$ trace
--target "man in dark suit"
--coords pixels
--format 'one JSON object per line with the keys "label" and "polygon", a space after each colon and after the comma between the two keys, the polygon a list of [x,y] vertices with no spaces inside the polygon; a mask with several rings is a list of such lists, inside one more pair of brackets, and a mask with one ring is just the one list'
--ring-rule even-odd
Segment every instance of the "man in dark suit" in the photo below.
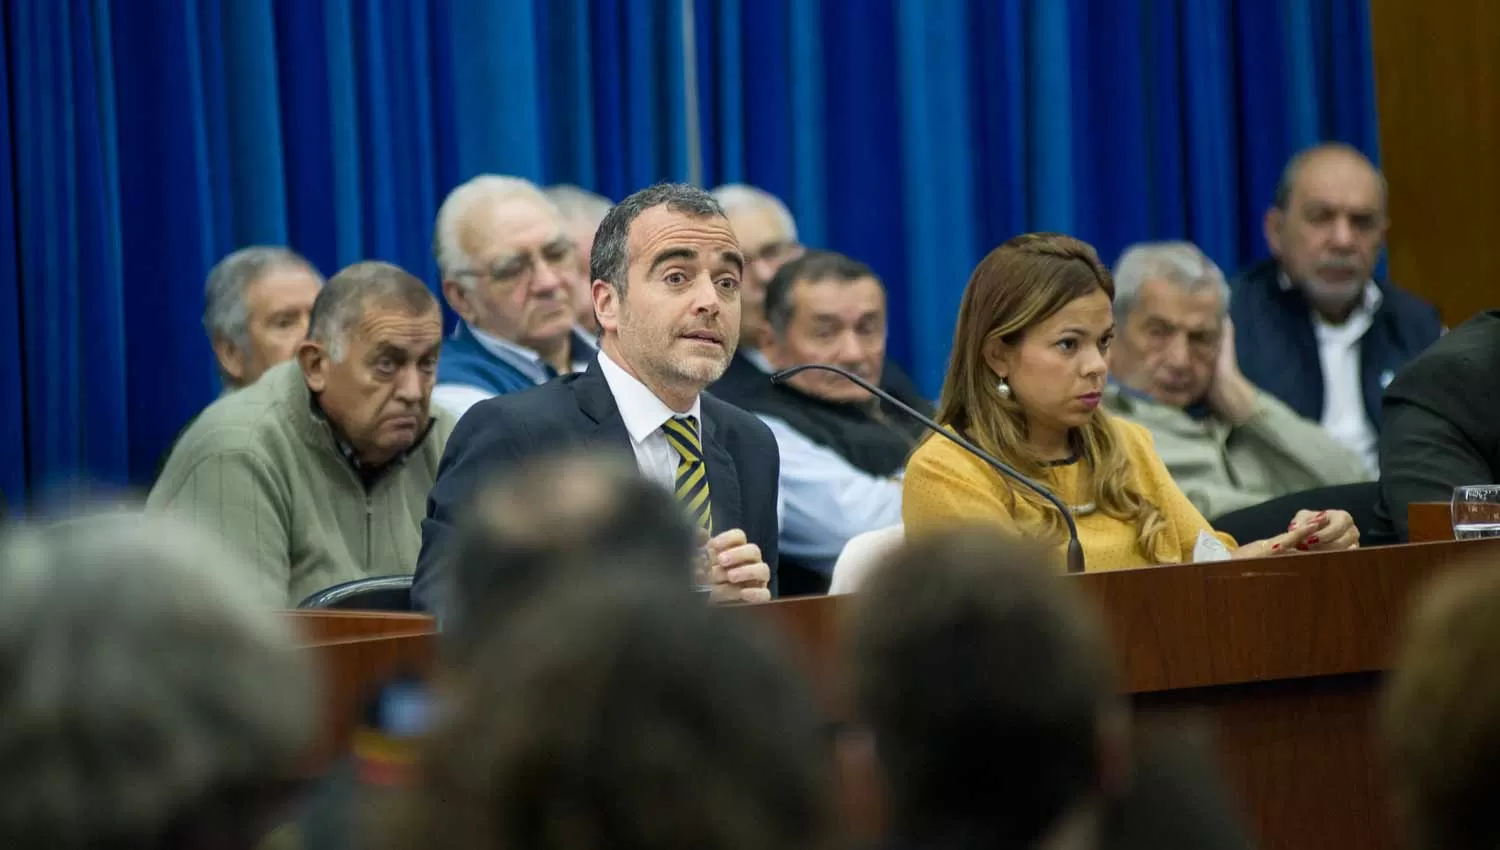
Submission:
{"label": "man in dark suit", "polygon": [[1240,368],[1250,382],[1278,399],[1303,418],[1319,423],[1338,441],[1359,455],[1372,475],[1378,473],[1377,436],[1382,392],[1398,371],[1437,339],[1443,330],[1436,310],[1418,297],[1374,276],[1388,224],[1385,180],[1365,156],[1346,144],[1328,143],[1298,153],[1285,168],[1263,227],[1273,259],[1245,269],[1231,283],[1230,309]]}
{"label": "man in dark suit", "polygon": [[453,529],[482,481],[493,472],[530,456],[576,446],[631,455],[644,475],[673,490],[705,534],[706,563],[701,581],[717,601],[763,602],[774,594],[778,535],[778,450],[770,429],[753,416],[702,392],[722,375],[737,345],[740,325],[740,284],[745,262],[722,210],[709,194],[688,185],[662,184],[640,191],[613,208],[600,226],[591,257],[592,292],[601,327],[600,355],[586,372],[474,405],[453,432],[430,495],[412,598],[419,607],[440,608]]}

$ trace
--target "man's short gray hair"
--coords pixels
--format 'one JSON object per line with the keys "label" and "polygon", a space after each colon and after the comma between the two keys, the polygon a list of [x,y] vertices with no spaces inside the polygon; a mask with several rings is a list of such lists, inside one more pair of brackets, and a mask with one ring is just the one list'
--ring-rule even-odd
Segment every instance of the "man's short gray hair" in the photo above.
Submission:
{"label": "man's short gray hair", "polygon": [[1151,243],[1139,243],[1128,248],[1117,261],[1112,273],[1115,285],[1114,310],[1117,323],[1123,325],[1134,308],[1141,288],[1150,280],[1165,280],[1192,293],[1211,288],[1217,291],[1221,300],[1221,316],[1229,314],[1230,290],[1222,270],[1194,244],[1183,240]]}
{"label": "man's short gray hair", "polygon": [[255,583],[256,568],[213,537],[166,517],[116,512],[40,528],[22,528],[0,543],[0,764],[0,846],[57,848],[152,847],[170,829],[254,832],[251,799],[293,777],[315,734],[320,700],[313,671],[285,622],[267,601],[277,598],[277,589]]}
{"label": "man's short gray hair", "polygon": [[585,223],[595,229],[614,204],[606,197],[571,184],[558,184],[544,188],[543,193],[552,203],[565,220]]}
{"label": "man's short gray hair", "polygon": [[346,267],[329,280],[315,300],[309,320],[308,339],[317,342],[324,347],[335,361],[341,361],[344,355],[348,331],[360,321],[366,310],[372,307],[394,307],[411,316],[422,316],[439,309],[438,302],[429,288],[419,279],[397,266],[379,261],[364,261]]}
{"label": "man's short gray hair", "polygon": [[664,205],[671,211],[699,218],[726,218],[723,208],[709,193],[698,187],[679,183],[659,183],[630,195],[611,209],[599,226],[590,260],[591,279],[612,284],[623,297],[627,289],[629,258],[627,248],[630,227],[636,218],[648,209]]}
{"label": "man's short gray hair", "polygon": [[434,231],[433,249],[436,262],[443,279],[455,281],[466,287],[472,287],[474,282],[470,277],[454,277],[456,272],[467,269],[474,260],[465,254],[460,244],[460,234],[464,223],[475,209],[513,199],[531,199],[562,221],[562,217],[554,203],[531,181],[519,177],[484,174],[475,177],[453,189],[444,200],[438,211]]}
{"label": "man's short gray hair", "polygon": [[712,194],[727,214],[744,209],[768,209],[779,220],[789,239],[795,241],[797,237],[797,229],[795,220],[788,207],[777,197],[759,188],[745,184],[735,183],[722,185],[713,190]]}
{"label": "man's short gray hair", "polygon": [[278,269],[293,268],[306,270],[322,281],[321,276],[304,257],[285,247],[257,245],[240,249],[225,256],[211,269],[206,280],[203,323],[210,340],[225,339],[242,350],[248,346],[248,309],[245,296],[248,287],[270,272]]}

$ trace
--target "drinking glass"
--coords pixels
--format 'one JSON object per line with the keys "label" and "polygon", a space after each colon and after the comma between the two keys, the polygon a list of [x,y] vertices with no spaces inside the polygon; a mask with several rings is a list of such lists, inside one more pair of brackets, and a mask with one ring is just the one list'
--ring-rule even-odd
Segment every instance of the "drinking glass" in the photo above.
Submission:
{"label": "drinking glass", "polygon": [[1451,513],[1454,535],[1457,540],[1500,537],[1500,485],[1472,485],[1455,488],[1451,504]]}

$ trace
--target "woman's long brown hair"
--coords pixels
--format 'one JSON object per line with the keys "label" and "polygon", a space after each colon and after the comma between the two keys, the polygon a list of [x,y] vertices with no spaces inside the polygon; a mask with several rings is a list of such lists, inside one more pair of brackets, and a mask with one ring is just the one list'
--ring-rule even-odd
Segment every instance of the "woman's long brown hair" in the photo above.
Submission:
{"label": "woman's long brown hair", "polygon": [[[1072,301],[1101,290],[1113,301],[1115,284],[1089,244],[1061,234],[1036,233],[1017,236],[991,251],[974,270],[963,296],[949,365],[936,418],[1029,477],[1045,478],[1044,459],[1030,448],[1024,413],[1016,398],[1001,395],[983,352],[996,337],[1009,345],[1018,345],[1031,328],[1054,315]],[[1101,513],[1136,524],[1141,551],[1154,560],[1157,537],[1167,526],[1157,507],[1141,493],[1117,428],[1106,414],[1098,410],[1086,425],[1071,432],[1070,444],[1092,468],[1093,500]],[[1063,519],[1037,495],[1007,482],[1012,511],[1018,498],[1039,508],[1046,519],[1045,536],[1060,540],[1067,536]]]}

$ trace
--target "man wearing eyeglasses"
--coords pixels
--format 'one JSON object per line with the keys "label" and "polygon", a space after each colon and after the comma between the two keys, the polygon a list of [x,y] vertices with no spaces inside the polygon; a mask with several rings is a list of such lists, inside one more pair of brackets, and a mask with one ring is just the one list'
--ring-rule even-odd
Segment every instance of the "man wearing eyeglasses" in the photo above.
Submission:
{"label": "man wearing eyeglasses", "polygon": [[461,319],[443,349],[433,401],[458,417],[479,401],[545,383],[556,376],[585,370],[596,352],[593,344],[575,324],[574,293],[581,288],[576,255],[578,250],[554,204],[531,182],[515,177],[480,175],[452,190],[438,212],[433,245],[446,301]]}

